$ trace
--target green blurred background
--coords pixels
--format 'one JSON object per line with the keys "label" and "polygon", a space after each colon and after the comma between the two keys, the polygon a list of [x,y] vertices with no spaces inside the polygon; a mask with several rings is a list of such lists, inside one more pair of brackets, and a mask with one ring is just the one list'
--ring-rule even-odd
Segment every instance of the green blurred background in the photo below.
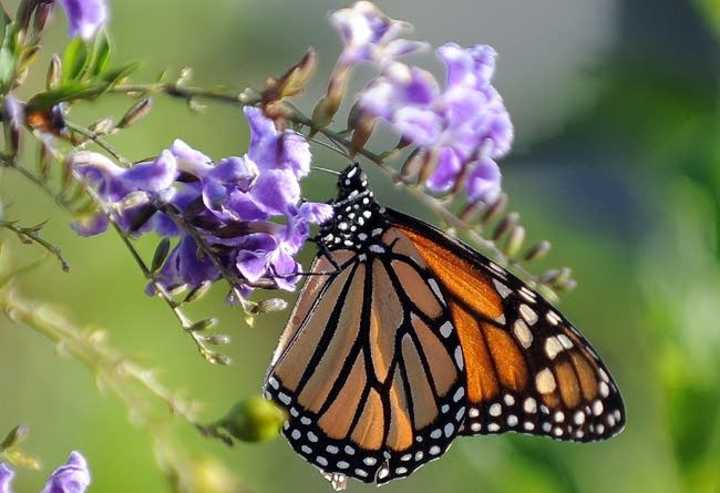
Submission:
{"label": "green blurred background", "polygon": [[[531,492],[720,491],[720,163],[720,123],[718,81],[720,73],[720,3],[716,0],[597,1],[451,0],[442,1],[394,0],[380,3],[388,14],[414,23],[417,37],[437,45],[446,41],[493,44],[500,53],[496,82],[512,114],[518,137],[513,154],[503,161],[504,185],[534,240],[548,238],[555,246],[547,265],[572,265],[580,288],[563,298],[562,309],[599,349],[622,388],[629,420],[624,434],[606,443],[579,445],[518,436],[460,439],[444,458],[383,491]],[[61,246],[73,269],[65,275],[50,261],[19,282],[26,295],[53,303],[79,323],[107,327],[114,345],[160,371],[161,380],[206,404],[202,414],[207,421],[219,417],[236,401],[256,393],[287,314],[265,316],[253,327],[246,326],[239,310],[225,306],[220,286],[190,311],[198,318],[213,313],[234,340],[226,350],[235,366],[214,368],[202,360],[162,303],[143,294],[143,278],[114,234],[86,240],[72,234],[65,215],[40,193],[8,172],[0,176],[0,191],[13,216],[27,223],[49,219],[44,235]],[[111,30],[118,59],[144,61],[136,80],[152,80],[163,68],[193,67],[198,85],[259,86],[268,75],[278,74],[299,58],[308,44],[319,48],[321,63],[316,80],[299,105],[309,110],[324,88],[323,80],[339,51],[336,35],[326,21],[326,13],[345,4],[332,1],[185,0],[113,1]],[[0,434],[22,421],[33,431],[24,448],[43,459],[44,472],[20,471],[16,491],[38,491],[51,466],[61,463],[70,449],[80,449],[91,462],[95,492],[168,491],[167,482],[156,466],[150,436],[129,422],[125,406],[97,390],[91,374],[77,362],[59,357],[49,341],[2,318],[0,322]],[[223,463],[247,490],[262,492],[328,491],[329,485],[281,439],[258,445],[240,444],[232,449],[201,437],[180,420],[171,431],[201,469]],[[150,117],[112,142],[133,160],[153,155],[178,136],[215,158],[245,152],[248,133],[240,110],[211,105],[205,113],[193,114],[180,102],[159,98]],[[101,105],[80,104],[73,119],[86,122],[107,114],[121,115],[129,101],[117,95]],[[391,188],[387,180],[370,170],[379,198],[408,211],[421,211],[404,192]],[[43,57],[62,49],[67,41],[63,16],[57,11]],[[321,174],[306,180],[306,195],[324,200],[333,194],[332,179]],[[17,262],[35,259],[39,251],[13,244]],[[344,164],[334,155],[318,150],[317,163],[338,168]],[[40,89],[45,76],[40,68],[29,85]],[[351,492],[371,488],[352,482]],[[152,252],[152,241],[143,243],[144,252]],[[429,55],[422,60],[441,70]]]}

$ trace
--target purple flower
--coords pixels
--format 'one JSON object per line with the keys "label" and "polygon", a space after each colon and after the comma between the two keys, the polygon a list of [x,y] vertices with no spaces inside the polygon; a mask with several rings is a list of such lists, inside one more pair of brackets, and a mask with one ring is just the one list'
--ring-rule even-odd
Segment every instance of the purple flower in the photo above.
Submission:
{"label": "purple flower", "polygon": [[69,34],[72,38],[78,36],[86,40],[92,38],[99,29],[103,27],[107,20],[108,16],[108,10],[105,0],[61,0],[61,4],[65,9],[69,24]]}
{"label": "purple flower", "polygon": [[0,493],[12,493],[11,487],[11,483],[14,477],[14,472],[8,467],[4,463],[0,463]]}
{"label": "purple flower", "polygon": [[240,242],[236,262],[237,268],[242,275],[251,282],[255,282],[263,277],[271,277],[280,288],[292,291],[298,279],[298,274],[301,270],[300,264],[293,258],[297,250],[293,244],[284,240],[283,236],[263,233],[248,235]]}
{"label": "purple flower", "polygon": [[4,120],[8,121],[14,129],[20,128],[24,124],[25,118],[25,105],[17,99],[11,94],[5,95],[3,111]]}
{"label": "purple flower", "polygon": [[253,162],[259,170],[264,171],[276,169],[292,171],[298,179],[308,175],[310,170],[310,165],[312,157],[308,143],[303,136],[290,130],[278,132],[272,120],[265,117],[259,108],[251,107],[246,107],[244,113],[250,125],[251,137],[249,149],[246,158]]}
{"label": "purple flower", "polygon": [[61,466],[54,471],[42,491],[42,493],[83,493],[87,488],[91,481],[87,463],[85,459],[78,451],[71,452],[65,465]]}
{"label": "purple flower", "polygon": [[[245,293],[259,279],[272,280],[278,288],[292,290],[298,280],[301,267],[294,258],[309,236],[311,224],[319,224],[333,216],[330,205],[301,201],[300,178],[309,173],[311,156],[308,143],[301,135],[291,131],[279,132],[272,121],[255,108],[247,108],[246,113],[251,129],[251,142],[247,153],[242,157],[232,156],[216,162],[179,139],[154,160],[123,169],[101,154],[78,152],[69,159],[76,177],[94,189],[115,222],[122,230],[137,236],[152,231],[164,237],[180,237],[156,275],[155,281],[170,291],[183,287],[195,288],[220,278],[222,272],[231,272],[248,282],[239,288]],[[85,235],[98,234],[107,228],[108,218],[103,214],[84,219],[73,226],[78,233]],[[178,224],[163,210],[170,205],[184,218],[182,224]],[[152,282],[145,290],[151,295],[156,292]],[[184,224],[191,224],[194,230],[191,235]],[[204,240],[201,249],[197,235]],[[212,259],[204,252],[212,250]]]}
{"label": "purple flower", "polygon": [[[91,481],[90,475],[87,463],[85,459],[78,451],[71,452],[65,465],[58,467],[51,475],[45,485],[41,493],[81,493],[85,492]],[[0,462],[0,493],[13,493],[11,487],[11,483],[14,476],[14,472],[4,464]]]}
{"label": "purple flower", "polygon": [[[494,160],[503,157],[510,150],[513,138],[513,127],[501,96],[490,83],[494,73],[496,52],[490,46],[480,45],[467,49],[451,43],[438,48],[437,55],[446,64],[447,80],[442,91],[432,74],[417,67],[410,67],[396,62],[386,68],[382,76],[375,80],[360,96],[359,106],[365,114],[386,120],[406,140],[431,153],[436,159],[435,170],[425,184],[430,190],[440,193],[452,190],[460,176],[466,176],[465,189],[470,200],[492,201],[500,191],[500,172]],[[462,172],[469,167],[468,174]]]}
{"label": "purple flower", "polygon": [[378,9],[373,3],[366,1],[358,1],[350,8],[341,9],[331,14],[330,21],[340,34],[344,47],[343,51],[338,62],[340,66],[349,66],[362,61],[375,63],[384,67],[398,57],[419,51],[426,48],[427,44],[398,38],[404,31],[410,30],[411,26],[407,23],[389,18]]}
{"label": "purple flower", "polygon": [[479,200],[488,203],[495,201],[499,196],[501,189],[501,175],[500,170],[496,162],[488,157],[483,157],[478,161],[469,165],[472,168],[466,180],[465,185],[469,200],[473,202]]}
{"label": "purple flower", "polygon": [[[201,252],[193,239],[189,236],[184,236],[169,255],[160,271],[156,277],[156,281],[169,291],[175,290],[181,286],[186,286],[190,288],[196,288],[207,282],[215,281],[220,277],[220,273],[211,260]],[[153,284],[148,284],[146,292],[151,295],[155,293]]]}
{"label": "purple flower", "polygon": [[124,199],[133,192],[144,192],[150,194],[158,194],[169,189],[177,177],[178,165],[174,155],[168,151],[164,151],[154,161],[140,163],[128,168],[122,168],[103,155],[87,151],[82,151],[71,155],[70,164],[76,175],[80,180],[96,188],[98,195],[106,202],[118,202]]}

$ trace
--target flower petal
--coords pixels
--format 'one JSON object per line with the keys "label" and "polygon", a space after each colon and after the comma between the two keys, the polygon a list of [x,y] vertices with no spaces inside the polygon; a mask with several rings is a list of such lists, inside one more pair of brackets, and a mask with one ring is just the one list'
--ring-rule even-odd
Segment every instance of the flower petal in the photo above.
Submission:
{"label": "flower petal", "polygon": [[61,466],[54,471],[42,491],[42,493],[83,493],[87,488],[91,481],[90,475],[87,463],[85,459],[78,451],[71,452],[65,465]]}
{"label": "flower petal", "polygon": [[0,493],[13,493],[11,487],[11,483],[15,475],[14,471],[7,466],[3,463],[0,463]]}
{"label": "flower petal", "polygon": [[[115,201],[119,200],[132,191],[141,191],[157,193],[167,189],[172,185],[177,176],[177,160],[173,154],[165,149],[156,160],[150,163],[141,163],[134,166],[121,173],[118,177],[121,186],[117,187],[117,193],[111,199]],[[123,196],[121,191],[125,191]]]}
{"label": "flower petal", "polygon": [[483,158],[475,164],[466,181],[465,186],[468,198],[472,202],[478,200],[489,203],[497,199],[501,190],[501,172],[496,162],[489,158]]}
{"label": "flower petal", "polygon": [[94,236],[102,233],[106,231],[110,222],[104,213],[100,212],[77,220],[70,225],[73,230],[78,234],[85,237]]}
{"label": "flower petal", "polygon": [[333,207],[328,204],[313,202],[305,202],[299,207],[298,215],[302,217],[306,220],[314,224],[322,224],[330,220],[333,216]]}
{"label": "flower petal", "polygon": [[107,6],[105,0],[61,0],[61,3],[65,9],[69,24],[69,36],[74,37],[79,36],[86,40],[92,38],[99,29],[106,23],[108,16]]}
{"label": "flower petal", "polygon": [[176,139],[170,147],[170,151],[176,159],[178,170],[188,173],[199,178],[203,177],[213,170],[212,161],[209,157],[199,151],[195,150],[182,140]]}
{"label": "flower petal", "polygon": [[236,266],[241,275],[250,282],[256,282],[265,275],[268,269],[268,254],[262,251],[258,252],[247,250],[241,250],[236,257]]}
{"label": "flower petal", "polygon": [[432,191],[436,193],[448,192],[454,185],[458,178],[462,168],[462,164],[456,151],[449,147],[445,147],[439,151],[437,158],[437,164],[435,170],[426,182],[426,186]]}
{"label": "flower petal", "polygon": [[277,170],[271,170],[263,173],[259,176],[251,192],[255,201],[263,207],[265,211],[271,214],[285,214],[290,206],[296,205],[300,198],[300,187],[297,179],[291,171]]}

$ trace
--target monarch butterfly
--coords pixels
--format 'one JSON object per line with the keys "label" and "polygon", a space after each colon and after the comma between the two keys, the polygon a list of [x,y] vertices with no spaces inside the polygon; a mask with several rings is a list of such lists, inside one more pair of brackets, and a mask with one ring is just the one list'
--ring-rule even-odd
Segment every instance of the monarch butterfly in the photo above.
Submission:
{"label": "monarch butterfly", "polygon": [[289,412],[283,432],[294,450],[319,469],[340,489],[349,477],[368,483],[382,484],[408,476],[424,463],[441,457],[457,436],[517,432],[580,442],[608,439],[624,429],[625,413],[618,387],[590,344],[560,313],[519,279],[469,247],[424,222],[377,204],[361,169],[355,163],[340,175],[333,219],[321,227],[318,243],[320,248],[311,270],[317,276],[308,277],[274,354],[265,384],[265,395]]}

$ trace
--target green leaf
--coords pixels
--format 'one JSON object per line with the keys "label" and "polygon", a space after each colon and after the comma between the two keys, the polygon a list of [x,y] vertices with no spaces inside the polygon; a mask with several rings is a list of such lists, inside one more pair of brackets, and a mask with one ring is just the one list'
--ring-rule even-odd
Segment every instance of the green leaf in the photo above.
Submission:
{"label": "green leaf", "polygon": [[3,39],[5,35],[6,29],[11,25],[12,21],[11,17],[9,15],[2,4],[0,2],[0,39]]}
{"label": "green leaf", "polygon": [[83,73],[88,61],[88,48],[84,41],[80,38],[75,38],[69,43],[64,52],[63,57],[63,80],[67,82],[79,79]]}
{"label": "green leaf", "polygon": [[109,37],[106,31],[102,31],[96,38],[94,46],[93,61],[88,73],[92,76],[97,76],[104,72],[106,69],[110,60],[111,52],[111,46]]}
{"label": "green leaf", "polygon": [[0,14],[0,25],[3,29],[2,44],[0,47],[0,91],[6,93],[10,89],[15,77],[18,62],[18,58],[16,38],[16,29],[14,24],[6,21],[5,14]]}
{"label": "green leaf", "polygon": [[102,83],[86,83],[74,81],[66,84],[59,88],[41,93],[34,96],[27,103],[27,112],[42,111],[46,111],[61,102],[73,101],[80,99],[93,99],[106,91],[109,85]]}
{"label": "green leaf", "polygon": [[118,68],[114,69],[102,74],[101,78],[111,86],[119,83],[130,75],[138,69],[140,65],[139,62],[133,62]]}

